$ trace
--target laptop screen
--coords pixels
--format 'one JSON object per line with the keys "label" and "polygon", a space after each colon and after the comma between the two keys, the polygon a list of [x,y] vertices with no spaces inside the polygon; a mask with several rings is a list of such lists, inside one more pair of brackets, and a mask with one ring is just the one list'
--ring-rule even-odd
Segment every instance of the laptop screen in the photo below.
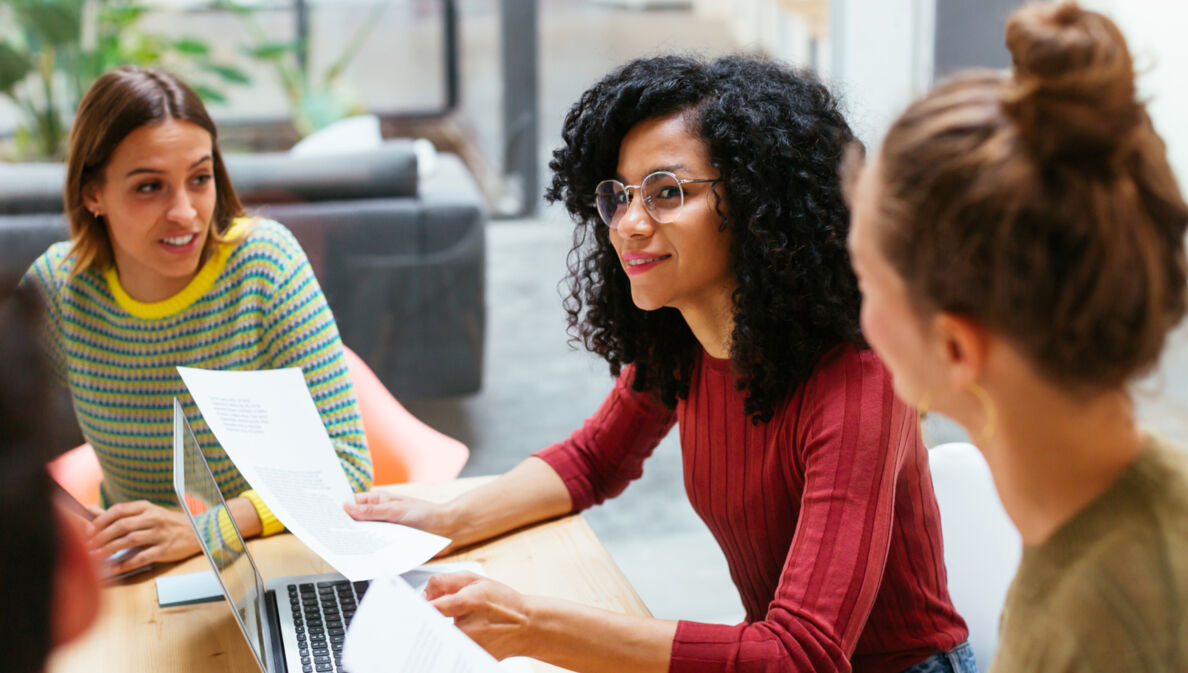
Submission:
{"label": "laptop screen", "polygon": [[174,486],[183,510],[191,521],[200,544],[216,573],[228,602],[263,671],[268,671],[263,625],[264,613],[264,585],[260,574],[246,548],[222,495],[178,401],[174,397]]}

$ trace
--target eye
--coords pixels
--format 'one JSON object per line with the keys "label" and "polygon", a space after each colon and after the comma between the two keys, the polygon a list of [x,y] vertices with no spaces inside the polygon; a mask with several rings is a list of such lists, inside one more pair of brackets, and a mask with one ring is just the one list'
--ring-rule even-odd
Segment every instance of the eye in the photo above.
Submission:
{"label": "eye", "polygon": [[197,175],[192,179],[192,183],[196,186],[205,186],[214,178],[210,173]]}
{"label": "eye", "polygon": [[661,199],[678,199],[680,194],[680,189],[676,186],[663,186],[655,194],[654,198]]}
{"label": "eye", "polygon": [[160,188],[160,183],[156,181],[152,181],[148,182],[142,183],[135,187],[135,192],[142,194],[150,194],[159,190]]}

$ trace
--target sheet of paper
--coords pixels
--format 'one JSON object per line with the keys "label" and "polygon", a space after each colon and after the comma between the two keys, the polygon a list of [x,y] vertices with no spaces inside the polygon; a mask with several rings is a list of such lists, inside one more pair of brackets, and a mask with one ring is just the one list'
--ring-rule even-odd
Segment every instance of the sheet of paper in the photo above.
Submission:
{"label": "sheet of paper", "polygon": [[286,528],[335,569],[352,581],[390,576],[420,565],[446,546],[450,540],[412,528],[388,523],[354,521],[343,509],[342,504],[353,501],[353,493],[299,368],[251,371],[215,371],[178,367],[179,373],[211,429],[236,467]]}
{"label": "sheet of paper", "polygon": [[[439,563],[423,565],[401,574],[401,578],[419,595],[423,595],[429,580],[433,575],[440,574],[467,571],[486,577],[485,570],[481,563],[470,561]],[[499,667],[502,673],[532,673],[531,659],[524,657],[513,657],[499,661]],[[438,618],[452,625],[451,619],[437,613]]]}
{"label": "sheet of paper", "polygon": [[425,601],[422,595],[396,575],[386,579],[372,581],[346,633],[343,655],[343,666],[353,673],[422,673],[426,671],[445,673],[506,673],[496,660],[484,651]]}

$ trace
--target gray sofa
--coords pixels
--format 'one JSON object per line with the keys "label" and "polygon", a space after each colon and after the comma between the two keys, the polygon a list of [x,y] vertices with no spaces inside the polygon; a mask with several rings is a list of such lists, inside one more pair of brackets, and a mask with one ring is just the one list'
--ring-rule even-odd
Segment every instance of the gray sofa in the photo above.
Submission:
{"label": "gray sofa", "polygon": [[[226,161],[235,187],[249,212],[274,218],[290,228],[305,248],[340,328],[344,343],[364,359],[393,394],[402,399],[476,392],[481,386],[485,317],[484,286],[486,209],[481,194],[463,163],[455,155],[439,154],[429,175],[419,174],[412,142],[395,140],[373,150],[330,156],[293,157],[285,153],[226,156]],[[22,273],[51,243],[68,238],[60,198],[65,168],[59,164],[0,164],[0,278]]]}

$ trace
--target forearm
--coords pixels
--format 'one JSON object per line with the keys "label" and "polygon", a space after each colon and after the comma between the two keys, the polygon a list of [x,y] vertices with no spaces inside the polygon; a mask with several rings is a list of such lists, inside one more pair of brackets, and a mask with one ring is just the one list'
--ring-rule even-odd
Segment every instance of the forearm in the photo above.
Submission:
{"label": "forearm", "polygon": [[559,475],[546,462],[534,457],[530,457],[493,481],[459,496],[447,504],[447,515],[451,523],[446,534],[454,541],[450,548],[459,548],[526,525],[568,513],[573,507],[569,492]]}
{"label": "forearm", "polygon": [[666,673],[669,669],[672,647],[678,622],[614,613],[559,599],[533,598],[529,621],[531,650],[524,654],[542,661],[581,673]]}

